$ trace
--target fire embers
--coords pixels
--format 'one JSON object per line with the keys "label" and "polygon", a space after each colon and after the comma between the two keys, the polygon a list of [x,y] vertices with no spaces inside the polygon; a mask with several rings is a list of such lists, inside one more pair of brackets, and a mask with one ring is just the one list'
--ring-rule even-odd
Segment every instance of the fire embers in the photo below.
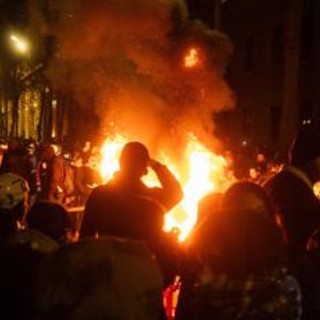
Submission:
{"label": "fire embers", "polygon": [[197,48],[193,47],[189,49],[184,57],[183,62],[184,67],[189,68],[193,68],[197,67],[202,64],[202,61],[200,55],[199,48]]}

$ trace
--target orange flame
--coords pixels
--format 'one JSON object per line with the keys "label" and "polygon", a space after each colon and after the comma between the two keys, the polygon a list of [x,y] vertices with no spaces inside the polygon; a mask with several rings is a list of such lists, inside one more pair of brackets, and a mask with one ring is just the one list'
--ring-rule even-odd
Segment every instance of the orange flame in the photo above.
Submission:
{"label": "orange flame", "polygon": [[318,199],[320,199],[320,181],[319,181],[315,183],[313,187],[314,194],[315,194]]}
{"label": "orange flame", "polygon": [[200,64],[200,60],[199,51],[198,49],[193,47],[192,49],[191,47],[185,56],[184,59],[184,66],[187,68],[192,68]]}
{"label": "orange flame", "polygon": [[100,164],[100,173],[104,182],[106,182],[111,179],[114,173],[118,170],[119,170],[119,165],[118,158],[119,160],[121,150],[124,145],[127,141],[121,136],[120,135],[116,135],[116,136],[112,138],[106,139],[103,146],[101,150],[102,158],[102,160]]}
{"label": "orange flame", "polygon": [[[179,240],[184,241],[197,221],[197,217],[198,201],[208,193],[216,191],[223,191],[229,184],[225,177],[226,161],[223,157],[214,154],[199,142],[195,136],[190,135],[188,143],[185,150],[187,168],[182,168],[174,165],[165,154],[159,155],[159,160],[166,165],[175,175],[182,185],[184,192],[184,198],[179,205],[166,214],[164,228],[165,232],[174,229],[179,229]],[[102,149],[102,159],[100,171],[105,182],[111,179],[113,173],[119,168],[118,159],[122,148],[126,141],[122,136],[118,135],[111,139],[106,140]],[[153,171],[149,173],[143,180],[149,186],[160,185]],[[186,177],[184,182],[181,177]]]}

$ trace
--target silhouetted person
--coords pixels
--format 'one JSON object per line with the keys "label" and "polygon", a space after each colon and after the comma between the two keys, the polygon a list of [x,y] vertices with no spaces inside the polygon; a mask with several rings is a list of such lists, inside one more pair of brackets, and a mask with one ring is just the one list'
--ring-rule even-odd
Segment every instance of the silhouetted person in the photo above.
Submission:
{"label": "silhouetted person", "polygon": [[75,169],[75,192],[77,199],[78,205],[84,205],[90,194],[94,188],[102,183],[101,177],[98,171],[92,166],[91,161],[91,156],[85,153],[82,158],[76,159],[74,167]]}
{"label": "silhouetted person", "polygon": [[264,186],[270,193],[279,209],[280,218],[284,228],[288,242],[296,250],[304,250],[309,237],[320,222],[320,203],[313,191],[313,184],[320,179],[320,137],[318,137],[307,129],[303,129],[296,136],[289,152],[289,165],[284,167],[284,169],[267,181]]}
{"label": "silhouetted person", "polygon": [[196,253],[196,262],[193,268],[187,269],[187,273],[182,275],[182,283],[176,319],[217,320],[232,320],[236,319],[249,320],[280,319],[285,320],[299,320],[301,313],[301,293],[297,280],[287,271],[284,256],[284,243],[281,235],[281,231],[274,220],[273,208],[266,192],[257,184],[246,182],[238,182],[231,186],[225,193],[221,199],[221,211],[217,211],[197,230],[191,243],[192,252]]}
{"label": "silhouetted person", "polygon": [[65,319],[82,320],[86,319],[123,320],[137,319],[142,320],[158,320],[163,319],[162,294],[162,275],[154,256],[145,245],[140,242],[109,237],[103,237],[98,239],[83,241],[61,247],[46,258],[39,271],[32,294],[32,312],[29,319],[47,320],[61,320]]}
{"label": "silhouetted person", "polygon": [[24,222],[28,208],[29,187],[26,180],[16,174],[10,173],[4,173],[0,175],[0,244],[2,244],[6,241],[8,237],[17,232],[24,224]]}
{"label": "silhouetted person", "polygon": [[[164,270],[165,277],[171,278],[174,267],[170,265],[176,263],[175,258],[174,248],[169,246],[173,245],[170,237],[162,231],[164,220],[164,214],[178,203],[182,198],[182,190],[177,180],[167,167],[154,160],[150,159],[148,150],[144,145],[138,142],[130,142],[124,146],[120,158],[120,171],[115,174],[113,179],[105,185],[100,186],[94,189],[90,195],[86,204],[80,235],[80,238],[101,235],[110,235],[127,238],[142,240],[146,242],[152,250],[156,252],[160,263]],[[159,180],[161,187],[149,188],[140,179],[147,173],[148,167],[153,169]]]}
{"label": "silhouetted person", "polygon": [[41,187],[40,200],[47,200],[53,202],[64,203],[67,195],[65,188],[66,170],[66,162],[64,158],[61,154],[58,147],[54,145],[50,145],[45,147],[42,154],[41,160],[39,165],[40,169],[40,173],[39,174],[41,183]]}
{"label": "silhouetted person", "polygon": [[2,161],[0,168],[0,173],[5,173],[10,172],[18,175],[25,178],[26,176],[26,170],[23,159],[23,150],[22,146],[20,142],[17,138],[13,138],[15,139],[10,140],[8,144],[8,150],[4,153]]}
{"label": "silhouetted person", "polygon": [[37,170],[38,166],[39,159],[38,158],[37,149],[36,145],[34,141],[31,140],[27,142],[26,149],[26,154],[23,159],[26,172],[26,176],[25,177],[27,181],[30,188],[30,196],[29,194],[30,207],[36,202],[39,189],[38,188]]}
{"label": "silhouetted person", "polygon": [[1,296],[0,303],[0,319],[23,319],[28,305],[27,299],[30,288],[32,282],[36,264],[40,261],[41,254],[34,252],[30,246],[15,246],[13,247],[9,245],[9,239],[20,231],[24,224],[25,217],[28,209],[28,202],[29,188],[25,179],[15,174],[8,172],[0,175],[0,292]]}
{"label": "silhouetted person", "polygon": [[293,270],[301,285],[304,299],[303,314],[303,319],[316,319],[320,318],[320,283],[319,274],[307,258],[306,246],[310,237],[320,223],[320,203],[313,191],[313,184],[320,179],[320,138],[308,128],[303,128],[295,137],[289,153],[289,165],[284,167],[284,169],[268,180],[264,185],[271,195],[278,208],[278,212],[279,220],[285,233],[290,255],[290,263]]}
{"label": "silhouetted person", "polygon": [[[128,142],[123,149],[120,158],[120,170],[111,181],[109,185],[121,190],[124,192],[146,198],[156,202],[160,205],[164,207],[165,211],[169,211],[171,209],[181,200],[183,195],[181,187],[179,183],[175,177],[166,166],[150,158],[147,148],[142,144],[138,142]],[[148,173],[148,168],[151,168],[155,173],[161,185],[160,189],[159,187],[152,188],[148,187],[141,181],[142,177]]]}
{"label": "silhouetted person", "polygon": [[42,201],[44,202],[39,202],[34,205],[27,216],[27,223],[29,228],[35,229],[40,231],[47,235],[53,239],[60,244],[68,242],[69,233],[72,231],[72,226],[70,216],[65,207],[57,203],[52,203]]}
{"label": "silhouetted person", "polygon": [[39,251],[44,253],[53,251],[58,248],[59,245],[67,243],[72,240],[72,227],[71,220],[68,213],[64,207],[60,204],[46,201],[41,201],[35,203],[28,214],[26,219],[27,223],[27,228],[17,233],[9,239],[11,245],[28,244]]}
{"label": "silhouetted person", "polygon": [[[161,230],[163,221],[163,214],[176,205],[182,198],[182,190],[180,185],[174,176],[167,167],[154,160],[150,159],[148,150],[144,145],[138,142],[130,142],[123,147],[120,159],[120,171],[115,174],[113,179],[105,185],[95,188],[91,194],[87,202],[81,230],[81,237],[93,236],[97,233],[102,234],[111,234],[124,237],[143,238],[149,231],[144,229],[154,224],[151,233],[157,230]],[[154,170],[162,186],[151,188],[146,186],[141,179],[148,171],[148,167]],[[136,226],[137,230],[133,230]]]}
{"label": "silhouetted person", "polygon": [[213,214],[220,209],[220,201],[222,197],[222,193],[218,192],[213,192],[208,194],[199,201],[198,206],[198,219],[197,224],[200,223],[204,222]]}
{"label": "silhouetted person", "polygon": [[13,320],[17,319],[24,320],[30,320],[29,313],[31,305],[31,294],[34,283],[38,275],[38,266],[41,264],[44,254],[31,246],[28,243],[5,247],[0,253],[0,292],[1,296],[0,303],[0,318],[3,319]]}

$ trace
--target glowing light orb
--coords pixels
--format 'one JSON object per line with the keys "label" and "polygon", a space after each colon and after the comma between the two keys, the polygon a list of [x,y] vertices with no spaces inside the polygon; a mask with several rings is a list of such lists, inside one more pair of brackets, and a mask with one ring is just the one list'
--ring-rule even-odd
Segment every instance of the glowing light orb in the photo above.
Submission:
{"label": "glowing light orb", "polygon": [[199,53],[199,50],[196,48],[190,48],[186,55],[185,54],[184,61],[184,66],[187,68],[192,68],[197,66],[200,65],[201,61]]}
{"label": "glowing light orb", "polygon": [[29,50],[29,45],[26,40],[14,34],[12,34],[11,36],[10,34],[10,39],[12,42],[15,48],[19,53],[24,54],[28,52]]}

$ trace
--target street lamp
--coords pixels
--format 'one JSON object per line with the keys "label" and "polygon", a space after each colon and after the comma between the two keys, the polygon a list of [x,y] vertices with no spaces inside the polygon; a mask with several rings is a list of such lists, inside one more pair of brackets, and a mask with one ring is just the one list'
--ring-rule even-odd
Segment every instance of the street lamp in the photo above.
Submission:
{"label": "street lamp", "polygon": [[30,49],[30,47],[27,41],[22,37],[15,34],[11,34],[10,37],[11,43],[12,43],[14,48],[18,53],[23,54],[27,54]]}
{"label": "street lamp", "polygon": [[12,120],[10,134],[17,134],[21,135],[24,131],[28,133],[28,123],[26,122],[27,116],[30,112],[28,110],[28,104],[25,103],[23,99],[23,95],[26,95],[26,91],[25,82],[23,79],[29,69],[30,61],[29,62],[30,45],[26,38],[21,35],[17,32],[12,32],[8,34],[8,44],[10,45],[11,49],[15,51],[17,57],[12,57],[10,67],[11,82],[10,88],[11,92],[12,112],[11,111]]}

